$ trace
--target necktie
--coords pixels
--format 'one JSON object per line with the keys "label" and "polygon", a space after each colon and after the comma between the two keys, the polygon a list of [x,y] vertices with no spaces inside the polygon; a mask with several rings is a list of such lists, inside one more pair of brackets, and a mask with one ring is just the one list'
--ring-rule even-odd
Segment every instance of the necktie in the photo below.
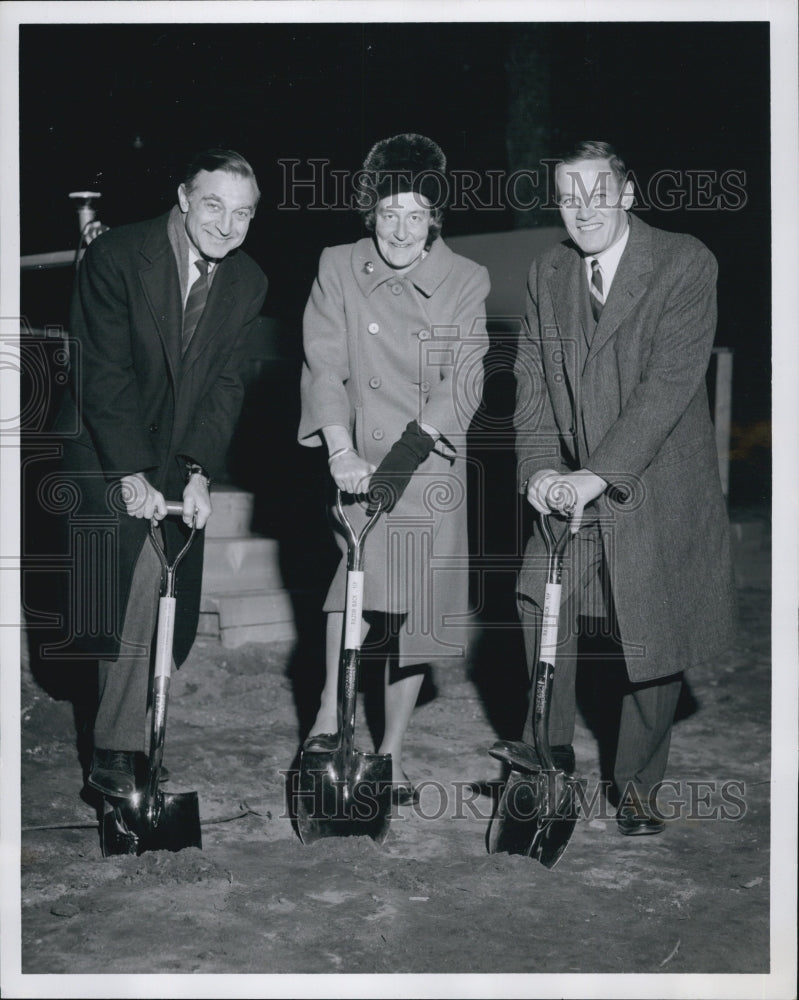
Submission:
{"label": "necktie", "polygon": [[601,268],[597,259],[591,259],[592,274],[590,287],[591,297],[591,307],[594,320],[598,323],[604,303],[604,292]]}
{"label": "necktie", "polygon": [[199,272],[199,276],[195,280],[189,292],[184,311],[182,339],[182,354],[186,351],[205,307],[209,288],[208,262],[203,259],[199,259],[194,262]]}

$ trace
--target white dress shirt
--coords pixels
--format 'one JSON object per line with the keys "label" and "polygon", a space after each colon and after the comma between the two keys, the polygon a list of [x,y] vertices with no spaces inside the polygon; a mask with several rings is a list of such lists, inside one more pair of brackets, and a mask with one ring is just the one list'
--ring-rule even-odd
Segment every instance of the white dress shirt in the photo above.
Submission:
{"label": "white dress shirt", "polygon": [[613,281],[622,255],[628,241],[630,228],[628,218],[628,223],[621,237],[611,246],[599,254],[588,255],[584,258],[584,262],[589,288],[592,280],[592,270],[591,261],[596,259],[599,264],[602,277],[604,300],[606,302]]}

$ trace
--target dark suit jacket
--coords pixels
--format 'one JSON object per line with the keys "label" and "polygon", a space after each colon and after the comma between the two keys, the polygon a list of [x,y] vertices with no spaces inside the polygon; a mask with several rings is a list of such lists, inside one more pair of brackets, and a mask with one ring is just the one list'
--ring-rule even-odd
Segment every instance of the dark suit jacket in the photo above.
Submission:
{"label": "dark suit jacket", "polygon": [[[64,436],[63,474],[72,491],[66,507],[72,590],[69,649],[88,655],[115,658],[133,570],[148,529],[147,523],[126,514],[119,495],[119,477],[142,470],[167,499],[182,499],[185,455],[205,466],[212,478],[223,471],[227,449],[242,405],[246,336],[263,303],[268,283],[260,268],[240,248],[218,264],[203,314],[184,358],[180,357],[182,306],[177,263],[167,234],[167,216],[110,230],[92,242],[79,268],[70,315],[72,347],[70,389],[54,428]],[[179,664],[188,653],[196,631],[202,570],[202,536],[198,537],[178,572],[175,659]],[[183,526],[167,518],[167,544],[172,552],[182,541]],[[104,539],[88,545],[95,557],[82,556],[79,551],[86,538],[75,530],[79,527]]]}
{"label": "dark suit jacket", "polygon": [[[535,472],[545,468],[572,470],[585,466],[608,481],[612,488],[592,505],[600,519],[604,552],[630,678],[637,681],[665,676],[712,657],[732,641],[734,596],[728,524],[705,382],[716,322],[716,260],[703,244],[689,235],[665,233],[632,216],[630,235],[589,349],[583,338],[583,306],[587,288],[582,257],[570,240],[553,248],[532,264],[528,279],[527,328],[521,339],[516,365],[517,393],[516,421],[519,488]],[[519,582],[520,593],[542,602],[545,562],[542,542],[536,530],[528,545]]]}

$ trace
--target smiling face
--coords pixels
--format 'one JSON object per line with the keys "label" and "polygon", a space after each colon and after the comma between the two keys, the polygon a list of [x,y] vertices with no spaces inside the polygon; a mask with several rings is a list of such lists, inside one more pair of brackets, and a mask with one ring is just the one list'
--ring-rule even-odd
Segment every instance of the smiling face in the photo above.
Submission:
{"label": "smiling face", "polygon": [[408,270],[417,263],[428,239],[431,222],[430,202],[427,198],[417,192],[404,192],[385,197],[378,203],[375,214],[375,235],[378,248],[382,256],[390,266],[398,270]]}
{"label": "smiling face", "polygon": [[633,201],[632,183],[628,180],[622,185],[612,170],[609,160],[594,159],[559,165],[556,169],[556,183],[560,213],[570,237],[585,254],[596,255],[611,247],[623,234],[628,224],[627,213]]}
{"label": "smiling face", "polygon": [[178,197],[187,235],[197,251],[205,257],[218,260],[224,257],[243,242],[254,214],[258,195],[257,187],[251,178],[221,170],[209,171],[201,170],[194,178],[190,187],[182,183],[178,190]]}

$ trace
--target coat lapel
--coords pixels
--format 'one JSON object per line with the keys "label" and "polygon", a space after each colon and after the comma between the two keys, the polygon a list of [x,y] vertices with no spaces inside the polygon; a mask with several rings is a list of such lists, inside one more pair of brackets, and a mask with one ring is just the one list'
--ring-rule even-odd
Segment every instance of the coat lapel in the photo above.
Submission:
{"label": "coat lapel", "polygon": [[172,249],[167,236],[165,217],[151,229],[140,250],[143,260],[139,275],[144,295],[150,309],[163,349],[172,382],[176,383],[176,376],[180,363],[180,328],[176,326],[176,319],[182,315],[181,297],[178,272]]}
{"label": "coat lapel", "polygon": [[647,291],[653,267],[651,239],[648,227],[634,216],[630,216],[630,234],[599,321],[594,332],[586,363],[586,368],[617,330]]}

